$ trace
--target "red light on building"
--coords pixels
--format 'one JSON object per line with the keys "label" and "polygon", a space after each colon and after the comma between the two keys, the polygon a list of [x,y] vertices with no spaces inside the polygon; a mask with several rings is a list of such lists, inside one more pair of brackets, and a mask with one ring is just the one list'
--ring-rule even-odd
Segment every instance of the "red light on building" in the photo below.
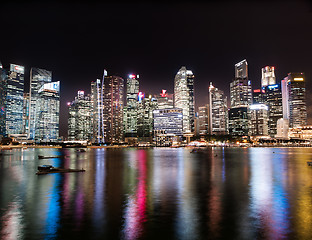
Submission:
{"label": "red light on building", "polygon": [[252,92],[256,93],[260,93],[260,89],[256,89]]}
{"label": "red light on building", "polygon": [[167,93],[166,92],[167,90],[162,89],[162,92],[160,93],[161,97],[167,97]]}

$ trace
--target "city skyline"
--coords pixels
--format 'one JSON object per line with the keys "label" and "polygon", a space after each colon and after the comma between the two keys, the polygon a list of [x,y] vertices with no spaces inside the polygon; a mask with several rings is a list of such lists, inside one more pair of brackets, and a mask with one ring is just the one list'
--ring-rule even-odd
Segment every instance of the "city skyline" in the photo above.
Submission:
{"label": "city skyline", "polygon": [[[5,2],[2,9],[8,9],[1,14],[0,19],[4,26],[15,26],[19,34],[10,34],[0,40],[1,46],[1,61],[3,65],[14,64],[25,66],[25,92],[28,92],[30,68],[35,67],[52,71],[54,81],[61,81],[60,135],[66,135],[67,127],[67,108],[66,103],[73,100],[79,90],[90,93],[90,82],[102,77],[104,67],[112,75],[116,75],[125,79],[129,73],[140,74],[140,91],[157,94],[164,89],[173,94],[173,80],[176,73],[182,65],[193,71],[195,78],[194,86],[196,110],[208,102],[208,90],[210,81],[229,98],[229,86],[234,77],[234,65],[244,59],[248,60],[249,74],[253,89],[259,88],[261,83],[261,69],[267,66],[275,67],[276,82],[279,82],[287,76],[289,72],[305,72],[307,95],[311,94],[312,65],[311,60],[312,48],[310,44],[312,23],[311,6],[308,1],[263,3],[259,1],[230,3],[226,1],[203,3],[193,3],[187,2],[168,4],[137,3],[127,4],[118,3],[103,4],[98,2],[84,3],[63,2],[43,3],[33,2]],[[311,100],[307,97],[308,117],[311,125]],[[13,9],[15,16],[11,17],[9,9]],[[288,13],[292,16],[286,17]]]}

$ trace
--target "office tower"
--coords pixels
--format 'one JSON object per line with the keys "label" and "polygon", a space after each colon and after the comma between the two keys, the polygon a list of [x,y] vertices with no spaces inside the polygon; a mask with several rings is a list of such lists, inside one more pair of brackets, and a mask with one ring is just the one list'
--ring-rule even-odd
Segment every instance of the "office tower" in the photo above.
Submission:
{"label": "office tower", "polygon": [[103,100],[103,105],[104,109],[103,111],[104,133],[105,143],[113,144],[115,143],[119,143],[123,141],[123,107],[124,85],[124,81],[121,77],[117,76],[104,76]]}
{"label": "office tower", "polygon": [[272,138],[273,137],[277,134],[277,120],[283,117],[282,100],[282,95],[281,88],[280,84],[275,84],[273,85],[267,85],[264,89],[263,97],[264,101],[263,103],[267,105],[268,106],[269,114],[269,121],[268,125],[269,129],[269,134]]}
{"label": "office tower", "polygon": [[162,89],[161,93],[158,95],[154,96],[154,98],[156,98],[158,106],[158,109],[161,109],[172,108],[174,107],[173,98],[173,94],[171,94],[167,93],[167,90]]}
{"label": "office tower", "polygon": [[91,106],[92,110],[91,111],[92,131],[91,142],[93,143],[102,144],[105,142],[104,133],[104,122],[103,115],[104,107],[103,103],[104,103],[103,97],[104,79],[106,75],[107,77],[107,72],[105,69],[104,71],[102,80],[98,79],[94,82],[91,82]]}
{"label": "office tower", "polygon": [[202,106],[198,108],[198,127],[199,135],[207,135],[209,132],[209,104],[204,105],[206,106]]}
{"label": "office tower", "polygon": [[280,118],[279,120],[278,118],[277,125],[277,135],[276,133],[275,138],[284,139],[288,139],[289,125],[289,120],[284,118]]}
{"label": "office tower", "polygon": [[6,93],[6,89],[7,73],[0,61],[0,134],[1,136],[5,136],[6,134],[6,120],[5,115]]}
{"label": "office tower", "polygon": [[246,60],[244,60],[234,65],[236,66],[235,67],[235,76],[234,80],[230,83],[230,96],[231,108],[236,107],[245,107],[251,104],[252,104],[252,97],[251,82],[248,78],[248,65]]}
{"label": "office tower", "polygon": [[264,90],[262,89],[254,89],[253,92],[253,104],[262,104],[264,103],[263,96]]}
{"label": "office tower", "polygon": [[23,99],[24,97],[23,106],[23,133],[27,135],[27,139],[28,138],[29,128],[29,121],[30,105],[30,94],[28,93],[24,93]]}
{"label": "office tower", "polygon": [[153,124],[154,134],[154,140],[156,144],[156,146],[171,146],[173,141],[180,141],[181,138],[183,134],[183,111],[182,109],[174,108],[170,108],[166,109],[157,109],[153,111],[153,116],[154,120]]}
{"label": "office tower", "polygon": [[57,141],[59,138],[59,124],[60,102],[60,81],[54,82],[46,83],[40,88],[38,92],[40,101],[38,108],[40,113],[39,116],[38,123],[36,126],[36,134],[35,139],[36,141],[49,142]]}
{"label": "office tower", "polygon": [[235,108],[231,108],[229,111],[229,134],[233,136],[248,136],[248,107],[237,107]]}
{"label": "office tower", "polygon": [[[252,104],[253,98],[252,100],[252,95],[251,82],[248,78],[248,65],[246,59],[234,65],[235,67],[235,76],[234,80],[230,84],[230,104],[231,108],[229,114],[229,131],[231,135],[238,136],[246,136],[248,133],[247,109],[250,104]],[[259,101],[262,99],[255,99]]]}
{"label": "office tower", "polygon": [[194,76],[191,70],[187,70],[186,67],[182,66],[178,72],[175,77],[174,84],[174,107],[177,108],[181,108],[183,111],[183,131],[185,134],[189,134],[194,132],[194,125],[195,109],[194,86]]}
{"label": "office tower", "polygon": [[68,103],[68,111],[69,115],[68,118],[68,140],[73,141],[75,140],[80,141],[85,141],[85,140],[89,141],[91,140],[92,132],[92,121],[91,117],[92,107],[91,99],[90,95],[85,95],[84,91],[78,91],[78,93],[74,100],[74,101]]}
{"label": "office tower", "polygon": [[30,100],[29,117],[28,138],[28,139],[33,140],[37,140],[40,138],[39,135],[39,126],[41,114],[41,105],[42,103],[41,94],[39,94],[39,90],[41,89],[43,85],[47,83],[51,83],[52,79],[52,72],[44,69],[36,68],[31,68],[30,73],[30,87],[29,94]]}
{"label": "office tower", "polygon": [[127,79],[126,88],[127,93],[126,94],[126,104],[125,115],[124,120],[125,120],[124,124],[125,130],[125,138],[129,137],[136,138],[137,136],[137,107],[139,88],[139,83],[138,78],[139,78],[138,74],[137,76],[133,74],[129,74]]}
{"label": "office tower", "polygon": [[141,92],[139,92],[138,97],[138,103],[137,128],[137,134],[140,140],[147,142],[151,142],[152,141],[153,129],[153,111],[158,108],[157,104],[157,100],[151,95],[145,96],[145,94]]}
{"label": "office tower", "polygon": [[275,73],[274,72],[275,68],[270,66],[265,66],[267,67],[262,68],[262,72],[261,85],[262,88],[267,86],[270,85],[275,85],[276,83]]}
{"label": "office tower", "polygon": [[249,136],[254,136],[252,137],[261,136],[268,136],[268,122],[269,118],[268,107],[264,104],[254,104],[249,106]]}
{"label": "office tower", "polygon": [[1,106],[0,124],[1,122],[1,135],[6,136],[14,134],[23,134],[23,106],[24,100],[23,96],[24,90],[24,67],[14,64],[10,64],[9,70],[4,69],[1,63],[0,70],[1,78],[0,80],[1,98],[0,102]]}
{"label": "office tower", "polygon": [[307,118],[306,99],[305,78],[304,73],[289,73],[288,76],[283,79],[281,84],[282,86],[283,110],[283,118],[289,119],[289,127],[291,128],[296,127],[303,126],[307,125]]}
{"label": "office tower", "polygon": [[228,113],[227,102],[227,98],[224,94],[224,92],[215,87],[210,83],[208,96],[209,100],[209,134],[212,135],[212,134],[221,135],[228,134]]}

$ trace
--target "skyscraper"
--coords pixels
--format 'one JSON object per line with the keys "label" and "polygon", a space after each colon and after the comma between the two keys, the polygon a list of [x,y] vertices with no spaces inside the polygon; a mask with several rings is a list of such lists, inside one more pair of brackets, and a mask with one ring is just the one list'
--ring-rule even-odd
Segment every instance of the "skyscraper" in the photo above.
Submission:
{"label": "skyscraper", "polygon": [[158,109],[157,100],[151,95],[144,96],[146,95],[141,93],[143,92],[139,92],[138,107],[137,131],[138,136],[140,140],[147,142],[151,142],[152,141],[153,129],[153,110]]}
{"label": "skyscraper", "polygon": [[38,141],[56,141],[59,137],[59,120],[60,98],[60,81],[52,82],[52,72],[44,69],[36,68],[31,68],[30,75],[30,85],[29,96],[30,100],[29,109],[29,116],[28,139]]}
{"label": "skyscraper", "polygon": [[252,104],[252,95],[251,82],[248,78],[248,65],[246,59],[234,65],[235,67],[235,76],[234,80],[230,84],[230,102],[231,108],[229,114],[229,131],[231,135],[240,136],[246,136],[248,133],[248,123],[247,110],[249,105]]}
{"label": "skyscraper", "polygon": [[129,74],[127,80],[126,86],[127,86],[126,100],[125,115],[124,120],[125,120],[124,124],[125,130],[125,137],[137,137],[137,107],[138,99],[139,87],[138,74],[137,76],[133,74]]}
{"label": "skyscraper", "polygon": [[23,106],[24,100],[23,96],[24,92],[24,67],[14,64],[10,64],[9,70],[4,70],[1,63],[0,70],[0,78],[1,99],[0,101],[1,107],[0,121],[1,125],[1,135],[6,136],[13,134],[23,134]]}
{"label": "skyscraper", "polygon": [[173,94],[171,94],[167,93],[167,90],[162,89],[161,93],[158,95],[154,96],[154,98],[156,98],[158,106],[158,109],[161,109],[172,108],[174,107],[173,98]]}
{"label": "skyscraper", "polygon": [[91,142],[94,143],[101,144],[105,142],[104,135],[104,130],[103,109],[103,91],[104,77],[107,76],[107,73],[104,69],[104,72],[102,81],[98,78],[95,82],[91,82],[91,105],[92,111],[91,109],[92,132]]}
{"label": "skyscraper", "polygon": [[183,133],[193,133],[194,131],[195,104],[194,91],[194,76],[192,71],[187,69],[183,65],[178,72],[175,77],[174,84],[174,107],[177,108],[181,108],[183,111]]}
{"label": "skyscraper", "polygon": [[224,92],[214,87],[211,82],[209,88],[209,90],[208,98],[209,98],[209,134],[212,135],[212,134],[221,135],[228,134],[228,113],[227,102],[227,98],[224,94]]}
{"label": "skyscraper", "polygon": [[202,106],[198,108],[198,121],[199,135],[207,135],[209,132],[209,104],[204,105],[206,106]]}
{"label": "skyscraper", "polygon": [[276,84],[276,80],[274,70],[276,68],[269,66],[265,66],[267,67],[262,68],[262,72],[261,85],[262,88],[267,86],[270,85],[274,85]]}
{"label": "skyscraper", "polygon": [[272,138],[273,137],[277,134],[277,120],[283,117],[282,106],[282,95],[281,88],[280,84],[275,84],[273,85],[268,85],[262,90],[264,90],[263,97],[264,102],[262,102],[268,106],[269,116],[269,122],[268,124],[269,134]]}
{"label": "skyscraper", "polygon": [[254,104],[249,106],[249,111],[250,109],[249,116],[249,122],[250,120],[249,127],[249,136],[268,136],[268,122],[269,118],[268,107],[264,104]]}
{"label": "skyscraper", "polygon": [[121,77],[117,76],[104,76],[103,100],[103,104],[104,110],[103,109],[104,132],[105,142],[110,144],[114,143],[118,143],[122,142],[123,138],[123,107],[124,85],[124,81]]}
{"label": "skyscraper", "polygon": [[31,140],[40,138],[39,137],[39,120],[41,112],[41,106],[42,100],[40,97],[39,91],[44,84],[49,83],[52,81],[52,72],[44,69],[36,68],[31,68],[30,73],[30,85],[29,96],[30,100],[29,115],[28,137],[28,139],[32,139]]}
{"label": "skyscraper", "polygon": [[92,109],[90,96],[84,94],[84,91],[78,91],[78,93],[73,102],[68,103],[69,110],[68,125],[68,140],[72,141],[76,140],[80,141],[87,140],[91,140],[92,132],[92,122],[91,115]]}
{"label": "skyscraper", "polygon": [[284,118],[289,119],[290,128],[296,127],[303,126],[307,125],[307,118],[306,99],[305,78],[304,73],[289,73],[287,77],[282,80],[282,86],[283,108],[283,114]]}
{"label": "skyscraper", "polygon": [[248,65],[246,60],[244,60],[234,65],[236,66],[235,67],[235,76],[234,80],[230,83],[230,98],[231,108],[236,107],[245,107],[251,104],[252,104],[252,95],[251,82],[248,78]]}

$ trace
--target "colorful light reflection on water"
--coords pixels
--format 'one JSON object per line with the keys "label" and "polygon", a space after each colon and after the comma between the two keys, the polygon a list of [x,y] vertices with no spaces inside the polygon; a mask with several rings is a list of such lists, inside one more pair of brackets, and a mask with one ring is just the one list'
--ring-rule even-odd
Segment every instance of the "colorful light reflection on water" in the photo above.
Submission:
{"label": "colorful light reflection on water", "polygon": [[[84,153],[78,153],[73,149],[26,149],[6,151],[0,158],[0,239],[119,239],[207,239],[207,235],[211,239],[312,239],[310,227],[312,223],[312,168],[307,166],[306,162],[312,159],[312,148],[213,148],[204,153],[190,153],[189,149],[155,148],[157,149],[89,149]],[[35,175],[36,167],[42,164],[51,164],[55,166],[87,169],[84,173],[55,174],[40,176]],[[43,160],[38,160],[38,155],[57,156],[62,157]]]}

